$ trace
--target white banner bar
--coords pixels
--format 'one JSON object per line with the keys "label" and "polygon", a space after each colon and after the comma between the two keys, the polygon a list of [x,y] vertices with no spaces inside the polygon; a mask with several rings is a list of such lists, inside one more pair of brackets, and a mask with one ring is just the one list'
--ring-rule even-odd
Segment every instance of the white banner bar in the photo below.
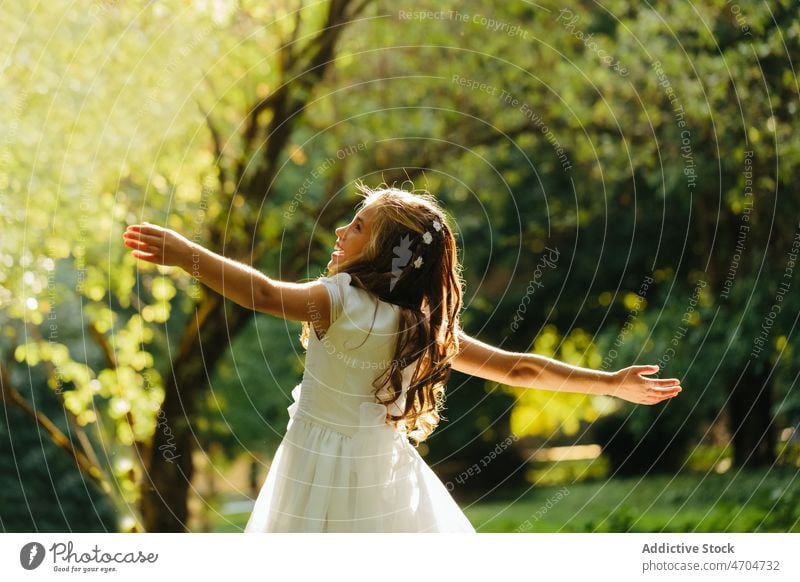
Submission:
{"label": "white banner bar", "polygon": [[611,534],[607,533],[563,534],[100,534],[0,534],[0,570],[3,580],[98,580],[119,581],[166,580],[180,576],[181,582],[192,580],[228,582],[238,579],[273,580],[277,579],[338,581],[373,580],[406,582],[409,578],[499,581],[504,577],[514,580],[580,579],[626,581],[639,580],[670,581],[674,580],[775,582],[800,580],[800,534]]}

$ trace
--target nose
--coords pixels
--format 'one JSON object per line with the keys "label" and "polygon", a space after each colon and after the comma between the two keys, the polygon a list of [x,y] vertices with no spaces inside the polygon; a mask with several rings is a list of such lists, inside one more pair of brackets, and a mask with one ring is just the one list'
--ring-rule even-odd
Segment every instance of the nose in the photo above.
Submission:
{"label": "nose", "polygon": [[346,227],[344,226],[340,227],[335,229],[335,233],[337,236],[337,237],[341,238],[343,237],[343,233],[346,231]]}

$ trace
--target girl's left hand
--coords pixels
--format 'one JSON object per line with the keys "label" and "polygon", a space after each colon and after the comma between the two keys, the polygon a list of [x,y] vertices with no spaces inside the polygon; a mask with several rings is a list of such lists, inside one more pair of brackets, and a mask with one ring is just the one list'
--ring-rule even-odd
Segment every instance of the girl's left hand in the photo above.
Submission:
{"label": "girl's left hand", "polygon": [[676,396],[681,392],[680,380],[676,378],[662,379],[645,377],[645,374],[652,374],[658,372],[660,366],[654,365],[633,365],[613,373],[613,377],[611,383],[613,387],[607,394],[635,403],[652,405]]}
{"label": "girl's left hand", "polygon": [[123,236],[125,245],[133,250],[133,256],[156,264],[167,266],[183,266],[189,264],[191,257],[193,243],[178,233],[170,229],[144,222],[143,224],[129,225]]}

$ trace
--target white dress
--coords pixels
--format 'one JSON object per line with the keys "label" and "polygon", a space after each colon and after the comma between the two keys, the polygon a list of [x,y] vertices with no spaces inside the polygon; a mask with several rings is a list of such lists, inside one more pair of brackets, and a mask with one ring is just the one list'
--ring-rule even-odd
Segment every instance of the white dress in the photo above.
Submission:
{"label": "white dress", "polygon": [[[327,287],[331,304],[331,325],[322,339],[311,328],[302,382],[291,391],[295,401],[289,408],[290,418],[284,438],[277,450],[244,532],[476,532],[443,484],[403,433],[385,420],[388,407],[378,403],[371,382],[381,374],[394,355],[399,313],[398,306],[379,300],[369,292],[350,285],[350,274],[344,272],[319,279]],[[408,388],[414,365],[407,367],[403,387]],[[402,399],[391,405],[393,414],[400,414]]]}

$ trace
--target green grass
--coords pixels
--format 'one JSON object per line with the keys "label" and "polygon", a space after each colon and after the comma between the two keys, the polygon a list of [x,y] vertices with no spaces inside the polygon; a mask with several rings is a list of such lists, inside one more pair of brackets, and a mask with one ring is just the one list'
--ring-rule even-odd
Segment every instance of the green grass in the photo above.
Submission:
{"label": "green grass", "polygon": [[743,471],[737,475],[734,469],[725,474],[707,473],[699,474],[685,473],[672,476],[650,476],[642,478],[616,478],[556,486],[538,487],[515,498],[499,501],[485,501],[475,504],[462,504],[466,514],[479,532],[783,532],[800,532],[800,475],[796,467],[776,467],[769,472]]}
{"label": "green grass", "polygon": [[[461,506],[478,532],[800,532],[800,471],[790,465],[776,467],[769,471],[737,471],[733,469],[724,474],[711,472],[678,474],[673,476],[656,475],[640,478],[604,478],[587,482],[540,486],[510,497],[493,494],[476,503],[460,502]],[[212,532],[241,532],[250,513],[238,512],[212,520]]]}
{"label": "green grass", "polygon": [[239,513],[226,515],[224,519],[217,520],[212,531],[216,533],[223,533],[242,532],[246,524],[250,514],[248,513]]}

